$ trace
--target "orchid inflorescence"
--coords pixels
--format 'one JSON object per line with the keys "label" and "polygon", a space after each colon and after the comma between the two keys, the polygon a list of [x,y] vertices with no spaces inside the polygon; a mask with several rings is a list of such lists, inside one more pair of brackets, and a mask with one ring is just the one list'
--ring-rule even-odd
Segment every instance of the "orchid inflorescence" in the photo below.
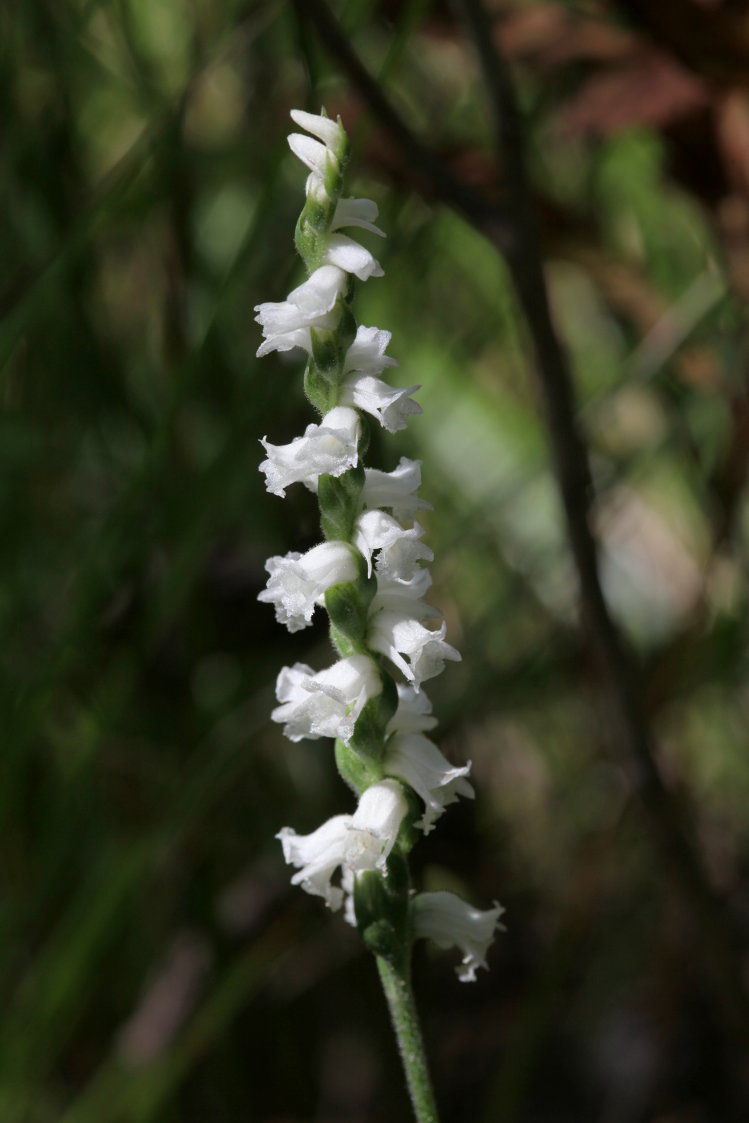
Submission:
{"label": "orchid inflorescence", "polygon": [[379,377],[396,362],[386,353],[391,333],[374,327],[357,326],[350,307],[355,282],[384,274],[371,252],[341,231],[353,226],[383,237],[375,223],[378,208],[372,200],[340,197],[349,142],[339,120],[292,109],[291,119],[311,136],[294,133],[288,138],[293,153],[309,168],[305,205],[297,226],[295,242],[309,277],[281,303],[263,303],[255,309],[265,337],[257,355],[300,348],[308,354],[304,391],[322,418],[285,446],[262,441],[267,457],[261,465],[269,492],[284,497],[286,488],[299,481],[318,496],[325,541],[304,553],[269,558],[267,586],[258,599],[273,604],[278,620],[293,632],[309,626],[317,606],[325,605],[338,660],[320,672],[300,663],[281,669],[276,687],[279,705],[271,714],[291,740],[334,738],[338,769],[359,798],[354,812],[335,816],[307,836],[285,827],[278,833],[286,861],[298,869],[292,880],[358,926],[369,948],[386,960],[404,963],[414,938],[429,937],[442,947],[457,945],[463,957],[458,975],[472,981],[499,924],[500,906],[481,912],[449,892],[411,894],[406,857],[420,830],[427,834],[450,803],[474,794],[468,778],[470,766],[454,767],[426,734],[437,724],[422,685],[460,655],[446,640],[440,612],[423,600],[432,580],[424,563],[433,559],[415,515],[429,505],[419,498],[420,462],[403,458],[390,473],[363,467],[371,427],[378,424],[391,433],[405,428],[409,417],[422,411],[410,395],[419,388],[395,389]]}

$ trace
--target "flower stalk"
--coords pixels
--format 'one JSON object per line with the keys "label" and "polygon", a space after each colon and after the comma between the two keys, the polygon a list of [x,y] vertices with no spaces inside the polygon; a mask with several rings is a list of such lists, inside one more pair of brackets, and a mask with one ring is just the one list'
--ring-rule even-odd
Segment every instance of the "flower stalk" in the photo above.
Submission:
{"label": "flower stalk", "polygon": [[419,496],[420,463],[405,458],[389,473],[364,466],[372,426],[396,433],[421,409],[410,395],[419,388],[395,389],[379,376],[396,362],[387,354],[390,332],[357,324],[351,304],[356,281],[384,275],[370,251],[341,231],[353,227],[382,237],[374,202],[341,196],[349,143],[340,122],[293,109],[292,120],[306,132],[289,136],[291,150],[307,167],[306,201],[296,227],[295,242],[308,276],[283,302],[261,304],[255,309],[265,337],[257,355],[300,349],[307,354],[304,390],[321,418],[285,446],[261,440],[267,456],[260,466],[269,492],[284,497],[286,488],[298,482],[317,494],[324,541],[307,552],[268,559],[269,583],[258,599],[273,605],[278,620],[293,632],[307,627],[319,605],[327,611],[337,661],[319,672],[303,664],[282,668],[275,686],[279,705],[271,714],[291,740],[334,738],[336,767],[358,800],[354,811],[337,815],[306,836],[286,826],[278,834],[286,861],[297,869],[291,881],[343,913],[375,956],[399,1043],[416,1118],[421,1123],[436,1123],[437,1113],[409,978],[413,940],[426,936],[442,947],[457,946],[464,955],[458,977],[468,982],[485,960],[502,909],[475,910],[450,893],[412,894],[408,852],[457,798],[473,796],[469,764],[455,768],[426,735],[436,723],[422,685],[460,655],[446,640],[441,613],[423,599],[432,581],[424,563],[433,559],[415,515],[428,506]]}

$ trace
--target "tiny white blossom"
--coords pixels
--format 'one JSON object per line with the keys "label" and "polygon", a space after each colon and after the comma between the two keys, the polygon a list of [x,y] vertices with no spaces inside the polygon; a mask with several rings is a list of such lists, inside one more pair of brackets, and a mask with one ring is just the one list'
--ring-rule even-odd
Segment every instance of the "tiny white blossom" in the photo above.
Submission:
{"label": "tiny white blossom", "polygon": [[378,375],[387,367],[398,366],[397,361],[384,353],[391,339],[391,333],[383,329],[359,325],[354,340],[350,345],[345,355],[343,368],[344,373],[359,372],[371,375]]}
{"label": "tiny white blossom", "polygon": [[365,482],[361,497],[363,506],[368,509],[377,508],[387,508],[391,510],[395,518],[404,521],[413,519],[418,509],[431,509],[431,505],[416,495],[421,483],[421,462],[402,457],[397,468],[390,472],[385,472],[375,469],[365,469]]}
{"label": "tiny white blossom", "polygon": [[346,140],[346,135],[339,117],[336,121],[324,115],[317,115],[298,109],[291,109],[290,114],[293,121],[301,128],[315,136],[327,146],[332,152],[337,153]]}
{"label": "tiny white blossom", "polygon": [[441,673],[446,660],[460,661],[461,655],[444,640],[446,629],[444,622],[438,630],[430,630],[413,617],[404,617],[397,613],[380,611],[370,619],[369,641],[372,648],[388,657],[403,673],[417,690],[421,683]]}
{"label": "tiny white blossom", "polygon": [[357,809],[351,821],[346,846],[346,865],[354,872],[385,868],[388,857],[395,843],[402,822],[408,811],[408,804],[400,784],[393,780],[386,779],[370,786],[361,795]]}
{"label": "tiny white blossom", "polygon": [[395,388],[375,377],[356,372],[346,376],[341,388],[341,400],[343,404],[354,405],[375,417],[388,432],[396,432],[406,428],[408,416],[423,413],[420,405],[408,396],[419,389],[418,385],[407,388]]}
{"label": "tiny white blossom", "polygon": [[379,612],[423,620],[442,617],[442,612],[421,600],[431,585],[432,581],[429,571],[425,567],[415,566],[407,579],[393,576],[377,568],[377,591],[370,605],[370,618]]}
{"label": "tiny white blossom", "polygon": [[322,897],[334,912],[340,908],[344,895],[343,889],[331,884],[332,876],[343,861],[352,819],[351,815],[339,815],[330,819],[309,835],[299,835],[289,827],[285,827],[275,836],[281,841],[286,862],[299,868],[299,872],[292,877],[292,884],[299,885],[308,893]]}
{"label": "tiny white blossom", "polygon": [[391,337],[389,332],[373,327],[359,326],[354,340],[347,350],[343,367],[345,376],[341,389],[343,403],[355,405],[373,415],[389,431],[394,432],[406,428],[408,415],[421,413],[421,407],[408,396],[420,388],[416,386],[405,389],[393,388],[377,377],[386,367],[396,366],[397,362],[385,353]]}
{"label": "tiny white blossom", "polygon": [[495,902],[495,907],[484,911],[475,909],[450,891],[417,894],[413,900],[414,938],[430,938],[441,948],[457,947],[463,954],[462,965],[456,969],[459,979],[464,982],[475,981],[477,967],[487,967],[486,955],[496,930],[503,927],[498,920],[505,910]]}
{"label": "tiny white blossom", "polygon": [[[300,868],[292,879],[292,884],[300,884],[308,893],[322,897],[333,910],[338,910],[345,899],[347,922],[356,925],[353,903],[354,878],[356,873],[385,868],[388,857],[395,843],[402,822],[409,808],[399,782],[384,780],[369,787],[362,795],[354,815],[340,815],[333,817],[308,836],[299,835],[291,828],[285,827],[275,836],[281,841],[286,862]],[[341,887],[332,885],[332,877],[340,866],[342,870]]]}
{"label": "tiny white blossom", "polygon": [[339,314],[335,305],[346,283],[346,272],[333,264],[324,264],[313,272],[307,281],[293,290],[284,302],[265,302],[254,307],[258,315],[254,318],[262,327],[265,340],[257,351],[257,356],[261,357],[273,350],[286,351],[298,346],[311,353],[310,327],[332,330],[337,324]]}
{"label": "tiny white blossom", "polygon": [[291,110],[290,114],[295,123],[318,138],[322,143],[299,134],[290,134],[288,142],[293,152],[311,171],[306,184],[306,194],[320,202],[326,202],[328,198],[325,182],[329,172],[336,174],[340,168],[340,159],[346,145],[346,135],[339,119],[335,122],[325,116],[311,114],[301,110]]}
{"label": "tiny white blossom", "polygon": [[467,779],[470,772],[470,761],[466,766],[458,767],[452,765],[434,743],[420,733],[397,733],[389,739],[386,746],[385,769],[388,774],[396,776],[410,785],[425,803],[425,815],[416,825],[421,827],[426,835],[432,830],[436,820],[448,805],[457,801],[460,796],[474,798],[474,789]]}
{"label": "tiny white blossom", "polygon": [[418,523],[414,523],[412,531],[406,532],[399,538],[383,544],[376,562],[378,580],[394,579],[411,580],[420,561],[432,561],[434,556],[430,548],[419,540],[423,530]]}
{"label": "tiny white blossom", "polygon": [[356,655],[342,658],[330,667],[316,673],[309,666],[300,663],[282,669],[277,678],[276,695],[280,705],[271,712],[272,720],[284,724],[284,734],[292,741],[325,737],[339,738],[346,742],[350,740],[357,720],[366,702],[381,692],[382,686],[376,663],[366,655]]}
{"label": "tiny white blossom", "polygon": [[325,144],[301,134],[293,133],[288,135],[287,140],[292,151],[307,167],[316,178],[323,184],[328,170],[338,169],[339,163],[337,158],[328,148]]}
{"label": "tiny white blossom", "polygon": [[437,724],[437,720],[432,714],[431,702],[427,695],[424,691],[417,691],[410,684],[397,684],[398,705],[395,713],[388,723],[386,730],[387,736],[396,733],[424,733],[434,728]]}
{"label": "tiny white blossom", "polygon": [[324,416],[319,424],[312,424],[308,426],[303,437],[296,437],[288,445],[274,446],[264,438],[261,442],[269,457],[260,464],[260,469],[266,476],[266,486],[269,493],[284,496],[286,487],[295,482],[301,482],[315,491],[319,475],[324,473],[339,476],[357,464],[360,420],[355,410],[348,407],[335,407]]}
{"label": "tiny white blossom", "polygon": [[379,509],[364,511],[357,519],[354,532],[354,544],[367,561],[368,573],[372,572],[373,551],[380,551],[377,561],[377,572],[405,579],[412,577],[418,560],[433,560],[433,552],[420,540],[424,529],[417,523],[410,529],[406,529],[392,516]]}
{"label": "tiny white blossom", "polygon": [[338,201],[330,229],[334,231],[347,226],[353,226],[361,228],[382,237],[386,236],[382,230],[375,225],[374,221],[378,216],[378,208],[375,202],[368,198],[342,198]]}
{"label": "tiny white blossom", "polygon": [[384,276],[384,271],[371,252],[348,236],[336,233],[328,236],[324,259],[326,264],[333,266],[355,275],[359,280],[364,281],[371,277]]}
{"label": "tiny white blossom", "polygon": [[327,589],[340,582],[355,580],[357,573],[357,555],[349,544],[337,541],[329,541],[321,544],[302,554],[293,552],[283,556],[273,556],[264,565],[270,576],[265,590],[258,595],[258,600],[275,605],[277,620],[288,627],[291,633],[310,625],[316,605],[321,604]]}

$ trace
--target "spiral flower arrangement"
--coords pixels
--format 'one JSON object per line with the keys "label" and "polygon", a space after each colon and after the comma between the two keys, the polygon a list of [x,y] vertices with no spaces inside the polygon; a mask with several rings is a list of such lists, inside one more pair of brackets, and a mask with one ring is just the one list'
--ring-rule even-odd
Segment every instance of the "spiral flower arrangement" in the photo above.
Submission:
{"label": "spiral flower arrangement", "polygon": [[341,231],[353,227],[382,237],[373,200],[341,197],[349,143],[340,121],[292,109],[292,120],[309,135],[293,132],[288,139],[292,152],[307,166],[306,203],[297,224],[295,243],[307,269],[308,279],[279,303],[264,303],[255,308],[264,338],[257,355],[300,348],[309,356],[304,377],[306,395],[321,417],[286,446],[262,440],[267,456],[260,466],[269,492],[284,497],[286,487],[299,482],[318,495],[323,542],[307,551],[267,560],[268,582],[259,599],[274,606],[277,619],[293,632],[308,626],[317,607],[325,605],[337,661],[319,672],[302,663],[282,669],[275,685],[279,704],[272,715],[291,740],[334,738],[337,767],[359,800],[353,812],[336,815],[307,836],[285,826],[278,834],[286,861],[298,870],[291,880],[354,923],[377,960],[398,1035],[415,1112],[420,1121],[437,1119],[410,988],[410,963],[412,942],[422,936],[460,951],[459,979],[469,982],[483,966],[503,909],[476,910],[451,892],[412,893],[406,856],[421,832],[428,833],[451,802],[474,794],[468,778],[470,766],[454,767],[427,735],[437,725],[422,684],[440,674],[446,662],[461,657],[447,641],[440,612],[423,600],[432,580],[425,564],[434,558],[415,516],[428,505],[419,495],[421,462],[405,458],[389,473],[364,466],[371,427],[378,424],[391,433],[406,428],[409,416],[422,411],[410,395],[419,388],[394,389],[379,376],[396,362],[387,354],[390,332],[356,324],[351,305],[355,282],[384,275],[370,251]]}

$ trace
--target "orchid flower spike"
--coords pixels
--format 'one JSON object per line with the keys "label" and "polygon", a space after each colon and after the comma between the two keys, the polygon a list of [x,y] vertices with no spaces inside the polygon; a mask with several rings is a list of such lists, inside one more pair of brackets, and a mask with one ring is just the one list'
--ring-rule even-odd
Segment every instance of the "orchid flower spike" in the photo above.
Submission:
{"label": "orchid flower spike", "polygon": [[[478,911],[448,892],[410,894],[408,853],[421,833],[428,833],[457,799],[474,797],[469,763],[451,764],[433,739],[436,720],[422,685],[461,657],[446,637],[446,625],[437,605],[427,604],[433,556],[417,518],[430,506],[420,495],[421,462],[403,457],[386,471],[363,463],[373,425],[389,432],[403,431],[422,410],[412,397],[418,386],[394,386],[386,379],[398,362],[390,355],[391,333],[381,328],[356,324],[351,303],[356,284],[383,276],[383,269],[367,246],[353,237],[383,236],[373,200],[343,196],[343,175],[350,148],[340,120],[293,109],[291,117],[300,130],[289,135],[289,147],[307,170],[306,199],[294,238],[308,275],[283,300],[258,304],[254,310],[263,335],[257,356],[299,350],[307,360],[303,389],[319,417],[285,445],[262,438],[265,457],[260,465],[268,492],[283,498],[288,487],[299,482],[317,497],[324,540],[302,553],[293,551],[267,560],[268,581],[258,600],[272,606],[279,622],[295,633],[311,625],[320,608],[327,612],[336,657],[320,671],[302,662],[281,669],[276,682],[277,705],[271,715],[291,741],[332,739],[339,772],[355,793],[357,803],[304,836],[285,826],[278,835],[286,862],[294,868],[293,882],[356,925],[386,974],[407,961],[411,939],[428,937],[441,946],[457,946],[463,959],[457,973],[463,981],[473,980],[499,927],[500,906]],[[388,991],[390,1004],[402,1001],[404,990]]]}

